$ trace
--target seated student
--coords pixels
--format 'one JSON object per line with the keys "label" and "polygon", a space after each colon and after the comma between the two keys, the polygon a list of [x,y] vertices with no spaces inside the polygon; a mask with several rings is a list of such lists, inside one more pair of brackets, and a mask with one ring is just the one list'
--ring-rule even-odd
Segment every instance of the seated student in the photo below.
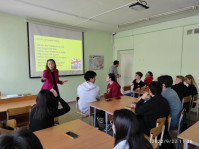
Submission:
{"label": "seated student", "polygon": [[183,98],[189,96],[190,94],[188,89],[186,85],[184,85],[185,78],[182,76],[178,75],[177,77],[176,75],[175,85],[172,86],[172,89],[175,90],[179,97],[182,103]]}
{"label": "seated student", "polygon": [[87,81],[78,86],[77,90],[77,94],[79,98],[79,101],[78,102],[79,108],[83,113],[87,114],[89,113],[88,104],[89,102],[93,102],[99,100],[100,98],[100,91],[99,87],[94,84],[96,79],[95,78],[97,74],[93,71],[87,71],[84,76],[84,79]]}
{"label": "seated student", "polygon": [[182,110],[182,105],[180,100],[177,94],[171,87],[173,83],[173,81],[172,77],[167,75],[163,75],[163,76],[158,77],[158,82],[162,84],[162,93],[161,93],[163,97],[167,100],[170,108],[171,120],[170,129],[177,129],[178,127],[179,118]]}
{"label": "seated student", "polygon": [[145,76],[144,82],[148,88],[149,84],[153,81],[153,73],[150,71],[148,71]]}
{"label": "seated student", "polygon": [[[191,96],[192,95],[193,98],[195,96],[193,95],[198,95],[198,87],[193,76],[189,74],[190,75],[186,75],[185,77],[185,81],[188,85],[188,89]],[[193,104],[193,108],[194,108],[196,104],[194,102]],[[195,98],[194,100],[196,100]]]}
{"label": "seated student", "polygon": [[188,85],[188,89],[190,93],[190,95],[192,95],[193,96],[198,94],[198,90],[197,92],[198,87],[193,76],[191,75],[186,75],[185,77],[185,81]]}
{"label": "seated student", "polygon": [[0,149],[43,149],[41,142],[39,140],[35,134],[30,131],[26,129],[20,129],[14,134],[0,135]]}
{"label": "seated student", "polygon": [[[141,88],[145,86],[145,84],[141,79],[143,75],[141,72],[136,72],[135,74],[135,78],[131,84],[129,85],[124,86],[123,89],[126,87],[128,87],[133,86],[133,90],[138,90],[136,89],[141,90]],[[129,93],[124,95],[130,96],[133,96],[133,92],[131,92]]]}
{"label": "seated student", "polygon": [[[69,106],[64,100],[59,97],[58,98],[58,93],[53,89],[49,90],[41,90],[38,95],[36,100],[36,104],[31,108],[30,117],[30,129],[33,131],[35,131],[43,129],[50,127],[54,125],[54,117],[57,117],[62,115],[70,111],[70,107]],[[62,108],[60,109],[58,109],[57,104],[57,102],[60,102],[62,106]]]}
{"label": "seated student", "polygon": [[107,86],[107,90],[106,99],[109,98],[115,97],[122,96],[122,94],[120,90],[120,86],[115,79],[115,75],[113,73],[109,73],[106,78],[106,80],[109,84]]}
{"label": "seated student", "polygon": [[132,111],[126,109],[122,109],[120,110],[116,110],[113,115],[113,131],[115,135],[115,138],[114,149],[152,149],[152,147],[150,143],[146,139],[140,128],[139,122],[138,121],[135,115]]}
{"label": "seated student", "polygon": [[[138,117],[141,127],[143,131],[146,135],[149,135],[152,128],[156,127],[156,121],[158,118],[167,117],[169,114],[169,105],[166,99],[161,96],[162,87],[161,84],[156,81],[152,81],[149,85],[149,93],[147,92],[141,96],[141,97],[140,101],[136,104],[132,104],[131,108],[135,108],[135,112]],[[151,96],[149,100],[145,102],[145,98],[146,100],[149,94]]]}

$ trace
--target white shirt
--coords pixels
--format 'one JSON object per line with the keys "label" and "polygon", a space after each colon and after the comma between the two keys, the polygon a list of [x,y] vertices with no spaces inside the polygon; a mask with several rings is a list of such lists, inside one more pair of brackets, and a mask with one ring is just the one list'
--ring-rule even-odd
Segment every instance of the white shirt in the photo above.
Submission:
{"label": "white shirt", "polygon": [[120,142],[113,148],[116,149],[129,149],[129,145],[127,141],[125,140],[124,140]]}
{"label": "white shirt", "polygon": [[88,108],[88,103],[91,102],[97,101],[97,99],[100,99],[100,91],[99,87],[94,84],[91,82],[86,82],[82,83],[82,84],[78,86],[77,90],[77,94],[79,98],[78,105],[79,105],[79,109],[84,113],[87,114],[89,113]]}

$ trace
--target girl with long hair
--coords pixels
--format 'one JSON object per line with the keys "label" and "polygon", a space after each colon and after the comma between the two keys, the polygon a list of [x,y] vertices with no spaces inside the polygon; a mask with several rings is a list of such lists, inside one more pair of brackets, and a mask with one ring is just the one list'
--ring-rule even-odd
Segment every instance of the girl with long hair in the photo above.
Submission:
{"label": "girl with long hair", "polygon": [[186,75],[185,77],[185,81],[188,85],[188,89],[191,96],[192,95],[193,96],[198,94],[198,87],[193,76],[189,74],[190,75]]}
{"label": "girl with long hair", "polygon": [[[31,108],[30,117],[30,129],[33,131],[35,131],[43,129],[50,127],[54,125],[54,117],[57,117],[62,115],[70,111],[70,107],[69,106],[63,99],[59,97],[57,92],[53,89],[49,90],[41,90],[38,95],[36,100],[36,104]],[[61,110],[60,108],[59,110],[57,104],[59,101],[62,106]]]}
{"label": "girl with long hair", "polygon": [[121,110],[116,110],[113,115],[113,124],[112,128],[115,135],[115,138],[114,149],[152,149],[152,146],[144,136],[144,135],[140,129],[140,126],[138,121],[135,115],[132,111],[125,109],[119,109]]}
{"label": "girl with long hair", "polygon": [[106,80],[108,83],[107,88],[106,99],[109,98],[122,96],[122,94],[120,90],[120,86],[117,82],[115,78],[115,75],[113,73],[109,73],[106,78]]}

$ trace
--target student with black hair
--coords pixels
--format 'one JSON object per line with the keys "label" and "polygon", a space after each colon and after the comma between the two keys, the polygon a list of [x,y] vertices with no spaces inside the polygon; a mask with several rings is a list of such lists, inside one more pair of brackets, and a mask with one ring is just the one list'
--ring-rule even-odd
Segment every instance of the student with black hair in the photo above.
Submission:
{"label": "student with black hair", "polygon": [[112,126],[115,137],[114,149],[152,149],[152,146],[144,136],[144,135],[141,130],[140,127],[139,123],[135,115],[132,111],[126,109],[122,109],[120,110],[116,110],[113,115],[113,126]]}
{"label": "student with black hair", "polygon": [[[156,81],[152,81],[149,85],[149,93],[147,92],[141,96],[141,98],[137,104],[132,104],[131,108],[135,108],[135,112],[138,117],[141,127],[144,133],[149,136],[150,130],[155,127],[156,127],[156,121],[158,118],[167,117],[169,114],[169,105],[166,99],[161,96],[162,87],[161,84]],[[150,98],[145,103],[145,101],[150,94]]]}
{"label": "student with black hair", "polygon": [[[135,74],[135,78],[131,84],[129,85],[127,85],[123,86],[123,90],[125,87],[129,87],[133,86],[133,90],[141,90],[145,85],[145,84],[141,79],[143,75],[141,72],[136,72]],[[133,97],[133,92],[131,92],[127,94],[124,95],[131,96]]]}
{"label": "student with black hair", "polygon": [[163,75],[163,76],[158,77],[158,81],[162,86],[162,91],[161,95],[167,100],[170,108],[171,120],[170,129],[174,129],[178,128],[178,124],[180,115],[182,110],[182,105],[180,99],[175,91],[171,88],[173,83],[173,80],[171,76],[167,75]]}
{"label": "student with black hair", "polygon": [[148,88],[149,84],[153,81],[153,73],[150,71],[148,71],[145,76],[144,82]]}
{"label": "student with black hair", "polygon": [[113,73],[115,76],[115,80],[118,80],[116,79],[120,77],[120,73],[119,75],[118,72],[117,67],[119,66],[119,62],[120,61],[116,60],[113,62],[113,66],[110,67],[109,72],[109,73]]}
{"label": "student with black hair", "polygon": [[43,149],[42,145],[36,135],[30,131],[26,129],[20,129],[14,134],[0,135],[0,149]]}
{"label": "student with black hair", "polygon": [[78,105],[79,105],[79,109],[84,113],[87,114],[89,113],[88,104],[89,102],[93,102],[99,100],[100,100],[100,88],[96,85],[94,84],[96,79],[97,78],[95,78],[97,74],[93,71],[87,71],[84,76],[85,82],[78,86],[77,90],[77,94],[79,98]]}
{"label": "student with black hair", "polygon": [[106,99],[109,98],[115,97],[122,96],[122,94],[120,90],[120,86],[115,79],[115,75],[113,73],[109,73],[106,78],[106,80],[109,84],[108,83],[107,88]]}
{"label": "student with black hair", "polygon": [[[36,104],[31,108],[30,117],[30,128],[32,131],[36,131],[50,127],[54,125],[54,117],[57,117],[62,115],[70,111],[70,107],[69,106],[63,99],[59,97],[57,92],[53,89],[49,90],[41,90],[38,95],[36,99]],[[59,101],[62,107],[61,109],[58,109],[57,103],[58,103]]]}

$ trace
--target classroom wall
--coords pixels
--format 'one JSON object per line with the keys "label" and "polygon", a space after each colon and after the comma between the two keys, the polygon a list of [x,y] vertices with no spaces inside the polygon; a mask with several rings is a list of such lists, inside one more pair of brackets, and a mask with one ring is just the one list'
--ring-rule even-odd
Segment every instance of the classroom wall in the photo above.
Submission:
{"label": "classroom wall", "polygon": [[197,67],[197,60],[199,53],[199,43],[198,45],[199,38],[199,34],[195,34],[187,35],[187,30],[192,29],[199,28],[199,15],[197,16],[189,17],[173,21],[169,21],[162,23],[145,27],[123,31],[124,32],[119,32],[115,35],[114,40],[114,57],[118,57],[117,56],[118,51],[122,50],[133,49],[134,53],[133,64],[134,62],[134,69],[134,73],[139,70],[145,74],[149,70],[153,72],[155,79],[160,75],[169,74],[175,79],[175,76],[180,74],[184,75],[188,74],[192,74],[195,78],[199,85],[199,75]]}
{"label": "classroom wall", "polygon": [[[24,17],[17,16],[4,13],[0,13],[0,74],[0,90],[3,96],[9,94],[28,93],[37,94],[41,88],[42,84],[39,78],[30,79],[29,76],[28,46],[27,32],[27,28],[26,23]],[[110,33],[96,31],[86,30],[84,33],[84,54],[85,70],[88,71],[88,55],[104,55],[105,63],[104,70],[97,70],[96,73],[97,73],[96,84],[101,88],[101,94],[103,94],[106,90],[107,83],[105,82],[105,78],[108,72],[109,67],[112,65],[113,56],[112,58],[113,45],[112,36]],[[78,76],[60,77],[60,80],[64,80],[66,79],[70,81],[62,86],[58,85],[62,98],[68,101],[76,100],[75,99],[77,95],[76,90],[77,86],[83,82],[84,82],[83,76]]]}

